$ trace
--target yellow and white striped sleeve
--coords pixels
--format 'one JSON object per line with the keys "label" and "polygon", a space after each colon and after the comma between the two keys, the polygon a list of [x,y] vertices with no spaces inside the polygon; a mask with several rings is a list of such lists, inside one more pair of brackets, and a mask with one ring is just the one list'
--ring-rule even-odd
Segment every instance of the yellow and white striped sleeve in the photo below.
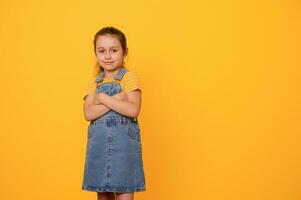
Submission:
{"label": "yellow and white striped sleeve", "polygon": [[90,79],[86,88],[85,89],[83,96],[83,100],[86,100],[84,99],[88,96],[87,95],[91,94],[95,94],[96,89],[96,85],[95,81],[96,77],[94,77]]}
{"label": "yellow and white striped sleeve", "polygon": [[139,89],[141,93],[142,91],[140,86],[140,82],[137,76],[134,72],[128,71],[124,76],[122,79],[122,83],[123,89],[126,93],[134,90]]}

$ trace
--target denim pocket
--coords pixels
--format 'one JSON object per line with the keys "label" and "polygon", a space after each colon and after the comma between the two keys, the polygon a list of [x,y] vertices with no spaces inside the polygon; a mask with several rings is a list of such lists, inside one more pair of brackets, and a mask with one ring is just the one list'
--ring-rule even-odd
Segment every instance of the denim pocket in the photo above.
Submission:
{"label": "denim pocket", "polygon": [[140,128],[137,122],[136,124],[135,122],[133,123],[129,123],[128,126],[128,134],[130,138],[139,142],[140,140]]}

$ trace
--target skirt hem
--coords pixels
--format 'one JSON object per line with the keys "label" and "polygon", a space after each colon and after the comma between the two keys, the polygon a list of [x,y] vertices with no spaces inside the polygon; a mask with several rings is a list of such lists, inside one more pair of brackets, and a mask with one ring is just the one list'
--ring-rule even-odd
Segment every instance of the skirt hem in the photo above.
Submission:
{"label": "skirt hem", "polygon": [[84,190],[94,192],[121,192],[119,193],[126,192],[141,192],[146,191],[146,190],[145,186],[134,188],[130,188],[114,187],[103,187],[87,186],[82,186],[82,190]]}

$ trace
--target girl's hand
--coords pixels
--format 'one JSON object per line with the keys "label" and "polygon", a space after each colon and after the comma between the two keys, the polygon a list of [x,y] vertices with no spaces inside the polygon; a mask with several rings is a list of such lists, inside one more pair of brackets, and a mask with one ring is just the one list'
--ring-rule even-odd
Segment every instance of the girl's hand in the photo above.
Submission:
{"label": "girl's hand", "polygon": [[[113,97],[121,100],[127,101],[127,96],[125,92],[123,91],[119,93],[118,92],[115,96],[114,94]],[[138,120],[135,116],[134,120],[137,122]]]}
{"label": "girl's hand", "polygon": [[94,97],[93,104],[101,104],[101,99],[103,95],[107,95],[104,93],[97,93]]}
{"label": "girl's hand", "polygon": [[111,96],[113,97],[120,100],[126,101],[127,100],[127,96],[125,92],[123,91],[119,93],[116,93],[118,94]]}
{"label": "girl's hand", "polygon": [[[104,95],[108,95],[104,93],[97,93],[94,98],[93,103],[94,104],[101,104],[102,102],[102,98]],[[114,98],[125,101],[127,100],[127,96],[125,92],[123,91],[119,93],[116,93],[118,94],[111,96]]]}

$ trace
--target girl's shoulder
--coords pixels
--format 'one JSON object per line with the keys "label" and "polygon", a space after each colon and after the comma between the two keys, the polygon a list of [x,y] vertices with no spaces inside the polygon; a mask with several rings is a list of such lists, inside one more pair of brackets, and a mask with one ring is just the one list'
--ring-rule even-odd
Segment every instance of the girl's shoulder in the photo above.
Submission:
{"label": "girl's shoulder", "polygon": [[137,74],[138,73],[136,73],[132,71],[127,71],[124,75],[122,79],[121,78],[121,82],[125,83],[134,82],[139,82],[139,78]]}
{"label": "girl's shoulder", "polygon": [[137,78],[137,74],[135,72],[131,71],[127,70],[129,71],[126,71],[123,78]]}
{"label": "girl's shoulder", "polygon": [[131,71],[127,71],[124,75],[122,79],[121,80],[122,85],[125,91],[128,92],[136,89],[140,89],[141,90],[140,86],[140,82],[138,77],[136,73]]}
{"label": "girl's shoulder", "polygon": [[91,77],[88,82],[84,90],[83,98],[85,101],[86,96],[90,94],[95,94],[96,86],[95,81],[96,77]]}

